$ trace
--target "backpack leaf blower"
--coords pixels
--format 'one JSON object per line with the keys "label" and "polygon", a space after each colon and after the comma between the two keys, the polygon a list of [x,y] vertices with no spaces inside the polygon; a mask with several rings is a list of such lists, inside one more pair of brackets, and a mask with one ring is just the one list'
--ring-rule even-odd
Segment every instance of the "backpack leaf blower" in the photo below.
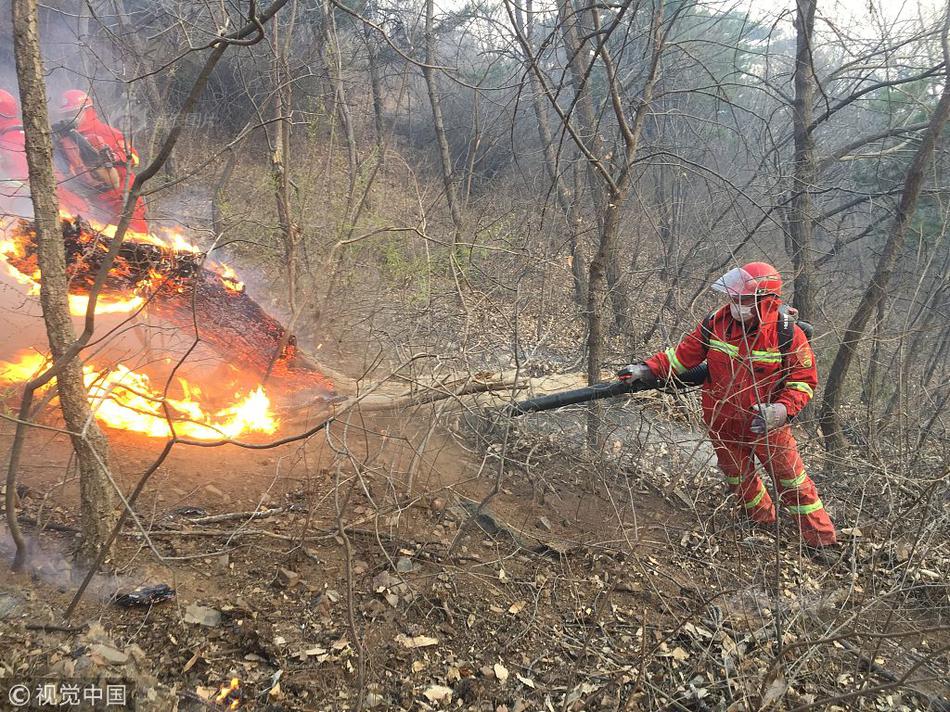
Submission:
{"label": "backpack leaf blower", "polygon": [[675,389],[684,389],[701,385],[708,377],[708,368],[706,362],[697,366],[667,380],[654,378],[630,383],[620,380],[601,382],[587,387],[560,392],[512,403],[506,409],[506,414],[512,418],[532,412],[544,411],[584,402],[616,397],[631,393],[671,387]]}

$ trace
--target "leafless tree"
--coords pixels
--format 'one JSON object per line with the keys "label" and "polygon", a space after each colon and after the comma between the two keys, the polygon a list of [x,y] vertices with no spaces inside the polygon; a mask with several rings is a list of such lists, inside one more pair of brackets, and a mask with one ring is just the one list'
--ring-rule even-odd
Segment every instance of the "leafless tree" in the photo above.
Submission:
{"label": "leafless tree", "polygon": [[[80,471],[82,538],[80,558],[89,563],[116,519],[114,490],[110,480],[110,460],[108,443],[94,419],[88,402],[81,361],[76,359],[76,338],[69,313],[65,252],[62,236],[53,170],[52,144],[38,26],[36,0],[18,0],[12,4],[17,74],[22,105],[31,190],[37,234],[39,267],[41,271],[41,303],[53,360],[52,367],[26,385],[19,411],[20,424],[27,425],[31,417],[34,392],[55,378],[64,420],[75,450]],[[19,569],[25,563],[26,545],[11,514],[15,512],[15,478],[23,445],[21,427],[18,423],[18,437],[11,446],[7,482],[6,507],[11,531],[18,547],[12,568]]]}
{"label": "leafless tree", "polygon": [[[881,301],[886,298],[889,284],[906,237],[908,226],[914,215],[925,178],[925,173],[932,160],[950,112],[950,75],[947,76],[941,96],[906,174],[895,219],[870,281],[843,334],[841,343],[830,370],[820,414],[822,431],[828,447],[833,450],[841,450],[845,445],[838,411],[843,395],[844,385],[859,342],[864,336],[867,325]],[[950,66],[950,47],[948,43],[948,30],[950,26],[950,12],[946,13],[941,39],[945,66]]]}

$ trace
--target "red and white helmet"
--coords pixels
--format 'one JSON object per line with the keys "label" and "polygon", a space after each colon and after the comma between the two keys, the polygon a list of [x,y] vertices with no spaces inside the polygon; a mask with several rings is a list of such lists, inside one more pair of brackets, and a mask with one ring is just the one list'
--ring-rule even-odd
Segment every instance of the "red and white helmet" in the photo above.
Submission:
{"label": "red and white helmet", "polygon": [[713,290],[727,295],[731,298],[738,298],[750,296],[781,296],[782,284],[781,274],[771,265],[763,262],[752,262],[740,267],[732,269],[714,282],[712,286]]}
{"label": "red and white helmet", "polygon": [[63,114],[79,114],[82,110],[92,107],[92,102],[87,93],[76,89],[72,89],[64,92],[61,97],[58,107],[58,111]]}
{"label": "red and white helmet", "polygon": [[5,118],[16,118],[18,113],[18,103],[14,96],[5,90],[0,90],[0,117]]}

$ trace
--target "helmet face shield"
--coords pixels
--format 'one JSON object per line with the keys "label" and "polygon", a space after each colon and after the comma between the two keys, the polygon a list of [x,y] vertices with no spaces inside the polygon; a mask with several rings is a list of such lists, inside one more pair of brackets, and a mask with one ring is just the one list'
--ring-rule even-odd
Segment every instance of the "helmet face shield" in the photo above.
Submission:
{"label": "helmet face shield", "polygon": [[715,291],[727,295],[730,299],[734,299],[738,300],[742,297],[754,297],[757,293],[757,280],[740,266],[727,272],[714,282],[711,287]]}

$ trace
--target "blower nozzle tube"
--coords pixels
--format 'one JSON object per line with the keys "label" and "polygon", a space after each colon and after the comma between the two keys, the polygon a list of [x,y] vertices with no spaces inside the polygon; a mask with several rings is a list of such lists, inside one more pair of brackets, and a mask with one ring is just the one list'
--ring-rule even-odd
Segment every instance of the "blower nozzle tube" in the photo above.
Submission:
{"label": "blower nozzle tube", "polygon": [[584,402],[615,397],[630,393],[669,387],[680,389],[701,385],[708,377],[708,368],[705,362],[668,380],[658,379],[628,383],[621,380],[597,383],[588,387],[555,393],[514,403],[507,407],[506,414],[512,417],[523,415],[527,413],[549,410]]}

